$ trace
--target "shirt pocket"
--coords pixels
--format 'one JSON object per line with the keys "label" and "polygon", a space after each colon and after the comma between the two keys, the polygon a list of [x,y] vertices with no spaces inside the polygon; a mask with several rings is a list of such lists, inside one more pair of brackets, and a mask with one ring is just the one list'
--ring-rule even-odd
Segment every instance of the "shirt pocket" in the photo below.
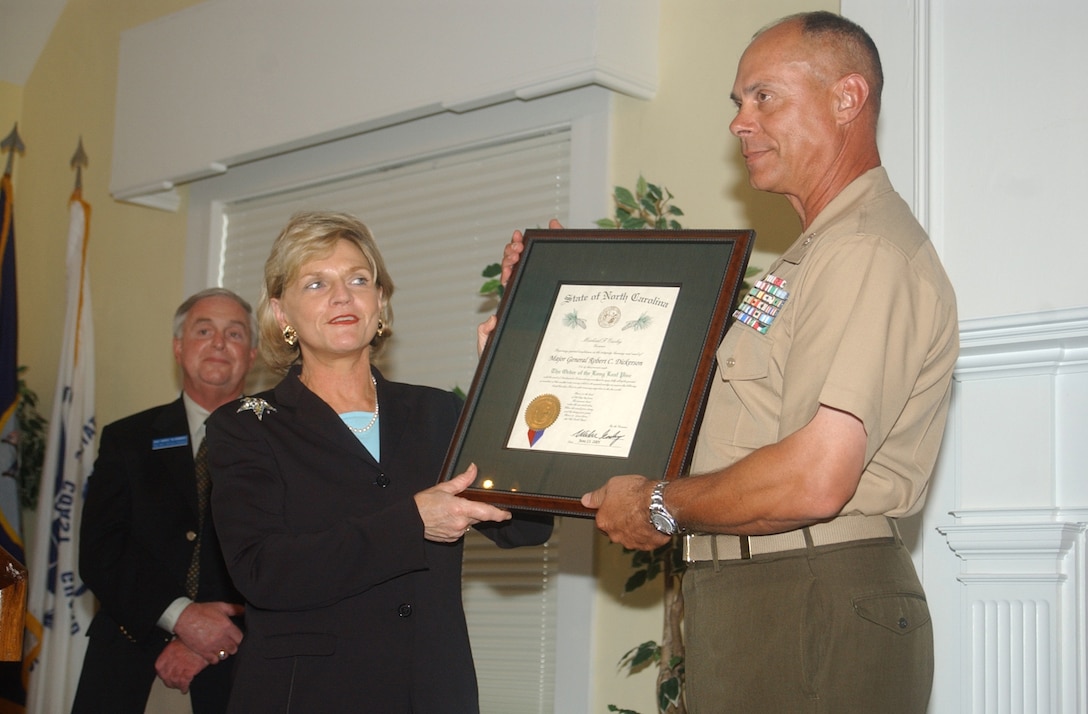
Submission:
{"label": "shirt pocket", "polygon": [[770,372],[771,351],[773,343],[771,339],[740,323],[734,323],[721,343],[716,353],[721,377],[728,381],[749,381],[767,378]]}
{"label": "shirt pocket", "polygon": [[[716,385],[707,408],[707,418],[704,422],[704,431],[710,426],[710,432],[704,436],[730,452],[737,447],[744,453],[777,441],[781,400],[780,394],[773,384],[771,357],[774,341],[739,323],[734,323],[716,353],[718,364],[716,379],[724,383]],[[734,458],[743,454],[734,453]]]}

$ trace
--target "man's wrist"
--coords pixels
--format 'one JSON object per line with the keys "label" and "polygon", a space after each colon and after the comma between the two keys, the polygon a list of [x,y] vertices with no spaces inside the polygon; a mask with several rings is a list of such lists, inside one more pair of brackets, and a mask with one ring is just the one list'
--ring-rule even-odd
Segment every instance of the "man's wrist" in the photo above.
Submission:
{"label": "man's wrist", "polygon": [[164,630],[173,634],[176,628],[177,622],[185,608],[193,602],[189,597],[179,597],[172,602],[164,611],[158,620],[157,625]]}
{"label": "man's wrist", "polygon": [[683,531],[675,518],[667,508],[664,501],[664,491],[669,482],[662,480],[655,485],[651,495],[649,507],[649,517],[651,525],[660,532],[670,536]]}

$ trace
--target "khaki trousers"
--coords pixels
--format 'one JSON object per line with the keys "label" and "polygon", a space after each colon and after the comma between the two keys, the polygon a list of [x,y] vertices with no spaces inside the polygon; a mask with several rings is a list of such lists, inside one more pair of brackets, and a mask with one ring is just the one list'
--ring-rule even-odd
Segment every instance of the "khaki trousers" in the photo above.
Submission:
{"label": "khaki trousers", "polygon": [[684,576],[686,669],[686,700],[690,714],[925,714],[933,677],[933,634],[926,600],[908,551],[897,541],[861,541],[728,561],[692,563]]}

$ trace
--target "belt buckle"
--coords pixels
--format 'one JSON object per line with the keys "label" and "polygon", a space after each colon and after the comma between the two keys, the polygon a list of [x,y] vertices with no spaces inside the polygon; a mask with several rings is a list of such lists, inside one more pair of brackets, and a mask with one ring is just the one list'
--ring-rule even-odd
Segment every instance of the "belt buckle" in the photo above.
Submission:
{"label": "belt buckle", "polygon": [[738,536],[740,551],[740,559],[745,560],[750,560],[752,557],[750,536],[745,535]]}

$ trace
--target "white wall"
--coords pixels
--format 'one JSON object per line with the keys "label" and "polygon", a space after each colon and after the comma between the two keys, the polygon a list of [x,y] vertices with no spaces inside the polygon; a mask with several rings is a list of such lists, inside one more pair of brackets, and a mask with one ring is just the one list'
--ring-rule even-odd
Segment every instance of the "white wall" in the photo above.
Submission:
{"label": "white wall", "polygon": [[1079,0],[1048,0],[1032,3],[1009,0],[843,0],[842,10],[873,33],[889,76],[880,140],[883,157],[895,182],[929,230],[957,290],[961,321],[961,357],[957,366],[949,428],[915,547],[935,624],[937,666],[930,712],[943,714],[986,712],[1083,714],[1088,708],[1086,529],[1088,522],[1088,311],[1088,283],[1076,274],[1088,264],[1088,244],[1073,224],[1073,209],[1088,191],[1088,84],[1080,75],[1088,60],[1088,49],[1080,36],[1088,25],[1088,6]]}
{"label": "white wall", "polygon": [[423,0],[383,3],[336,0],[209,0],[122,33],[111,188],[115,198],[164,207],[162,194],[178,184],[218,174],[245,162],[444,112],[462,112],[515,99],[525,100],[593,84],[649,99],[657,85],[656,33],[658,0],[474,0],[470,3],[439,3]]}

